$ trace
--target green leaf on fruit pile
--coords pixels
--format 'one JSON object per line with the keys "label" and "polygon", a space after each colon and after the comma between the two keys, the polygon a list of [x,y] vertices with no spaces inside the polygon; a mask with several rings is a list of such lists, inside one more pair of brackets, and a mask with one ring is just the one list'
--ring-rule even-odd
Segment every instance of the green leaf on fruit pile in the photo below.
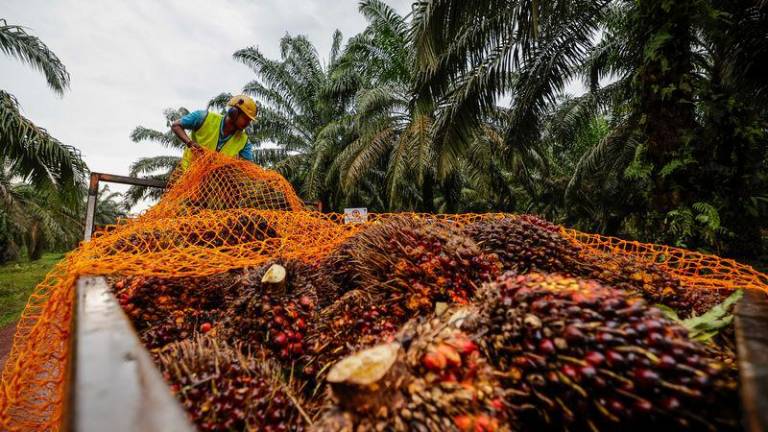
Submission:
{"label": "green leaf on fruit pile", "polygon": [[733,320],[733,316],[730,310],[734,304],[740,300],[743,296],[743,290],[739,290],[731,294],[728,298],[705,313],[699,316],[695,316],[681,321],[676,311],[664,305],[656,305],[667,317],[679,323],[688,329],[690,338],[700,341],[705,341],[716,335],[723,329],[730,325]]}
{"label": "green leaf on fruit pile", "polygon": [[661,304],[656,304],[653,306],[661,310],[667,318],[672,320],[676,322],[680,322],[682,321],[676,311],[668,306]]}

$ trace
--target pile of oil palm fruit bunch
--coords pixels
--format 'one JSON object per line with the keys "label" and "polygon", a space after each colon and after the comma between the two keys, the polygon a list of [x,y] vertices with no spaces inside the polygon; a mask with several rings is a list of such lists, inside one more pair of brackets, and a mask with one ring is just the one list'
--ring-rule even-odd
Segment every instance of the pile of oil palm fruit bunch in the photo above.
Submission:
{"label": "pile of oil palm fruit bunch", "polygon": [[199,430],[334,431],[556,431],[665,430],[714,431],[739,429],[738,377],[733,346],[732,307],[740,293],[702,291],[686,286],[673,272],[652,263],[588,252],[563,237],[558,227],[533,216],[486,219],[465,225],[435,219],[389,218],[374,222],[350,237],[324,258],[311,263],[282,259],[209,277],[179,278],[130,277],[113,280],[114,293],[175,395]]}

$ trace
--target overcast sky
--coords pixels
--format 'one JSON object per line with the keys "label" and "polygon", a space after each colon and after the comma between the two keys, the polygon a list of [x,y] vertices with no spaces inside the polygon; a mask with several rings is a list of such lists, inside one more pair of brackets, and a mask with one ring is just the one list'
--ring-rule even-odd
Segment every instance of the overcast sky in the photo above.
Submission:
{"label": "overcast sky", "polygon": [[[182,106],[192,109],[203,109],[210,98],[222,92],[237,92],[254,76],[248,67],[233,60],[232,55],[237,49],[257,45],[268,57],[279,58],[279,38],[286,33],[307,35],[317,48],[322,58],[327,59],[333,30],[339,28],[347,39],[364,28],[366,20],[357,12],[357,0],[235,0],[219,1],[195,0],[98,0],[1,0],[0,17],[12,24],[26,26],[30,33],[41,38],[62,60],[71,75],[71,89],[61,98],[49,90],[42,75],[16,60],[0,55],[0,87],[18,97],[23,114],[64,142],[80,149],[91,170],[116,174],[127,174],[130,163],[139,157],[167,154],[171,151],[156,144],[131,142],[128,135],[137,124],[160,129],[165,127],[163,112],[165,108]],[[403,14],[409,11],[412,0],[386,0]]]}

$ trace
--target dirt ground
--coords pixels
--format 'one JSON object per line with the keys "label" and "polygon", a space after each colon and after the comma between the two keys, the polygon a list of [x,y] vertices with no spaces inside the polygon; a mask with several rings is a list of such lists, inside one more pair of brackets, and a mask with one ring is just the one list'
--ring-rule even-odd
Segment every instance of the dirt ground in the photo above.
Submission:
{"label": "dirt ground", "polygon": [[7,356],[11,348],[12,343],[15,332],[16,327],[15,322],[0,329],[0,370],[2,370]]}

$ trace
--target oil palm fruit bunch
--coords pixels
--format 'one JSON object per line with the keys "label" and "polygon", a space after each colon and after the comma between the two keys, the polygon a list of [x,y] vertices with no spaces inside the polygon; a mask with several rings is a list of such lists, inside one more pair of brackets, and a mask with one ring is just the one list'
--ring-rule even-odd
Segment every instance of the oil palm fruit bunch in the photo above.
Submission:
{"label": "oil palm fruit bunch", "polygon": [[505,269],[523,273],[534,271],[560,273],[578,277],[595,279],[614,287],[638,292],[648,301],[655,304],[663,304],[673,308],[684,317],[705,312],[726,298],[721,293],[685,288],[680,279],[670,271],[652,263],[623,256],[586,250],[562,236],[558,226],[532,215],[523,215],[515,217],[480,220],[465,227],[464,232],[479,244],[484,251],[497,254]]}
{"label": "oil palm fruit bunch", "polygon": [[[140,339],[145,346],[150,349],[154,349],[161,348],[171,343],[180,341],[191,338],[198,334],[215,333],[214,328],[220,319],[220,315],[219,311],[209,311],[186,308],[172,311],[167,315],[160,319],[139,328],[137,328]],[[141,325],[142,321],[131,316],[134,326]]]}
{"label": "oil palm fruit bunch", "polygon": [[[410,404],[405,408],[413,413],[413,418],[417,420],[419,411],[431,413],[437,411],[448,416],[452,420],[451,429],[462,431],[489,431],[506,430],[510,419],[505,416],[503,394],[494,371],[480,351],[477,343],[467,334],[460,329],[460,319],[445,313],[444,317],[434,317],[423,322],[411,321],[401,332],[400,339],[407,345],[406,360],[412,374],[419,378],[408,388]],[[421,408],[419,400],[431,403],[433,407]]]}
{"label": "oil palm fruit bunch", "polygon": [[[222,325],[228,339],[241,341],[251,346],[266,345],[281,361],[290,361],[300,359],[307,351],[306,334],[316,312],[317,300],[311,285],[298,286],[293,284],[300,278],[288,277],[291,272],[279,264],[273,263],[261,267],[253,272],[244,274],[242,281],[245,285],[240,294],[240,298],[231,303],[227,311],[225,321]],[[295,270],[297,265],[293,264],[287,267]],[[253,277],[260,274],[260,278]]]}
{"label": "oil palm fruit bunch", "polygon": [[317,431],[358,430],[423,431],[495,431],[508,430],[507,422],[503,416],[503,404],[493,370],[482,359],[477,345],[448,320],[436,318],[419,324],[409,323],[401,334],[401,341],[377,345],[344,358],[333,366],[327,376],[336,405],[325,413],[313,428]]}
{"label": "oil palm fruit bunch", "polygon": [[320,310],[308,336],[309,355],[303,370],[305,377],[314,379],[321,384],[324,374],[333,363],[358,350],[383,342],[391,342],[403,323],[409,319],[409,314],[396,302],[368,293],[360,288],[346,293],[331,305]]}
{"label": "oil palm fruit bunch", "polygon": [[[246,269],[241,272],[240,281],[244,288],[253,291],[272,291],[279,290],[281,295],[289,294],[294,296],[309,295],[315,302],[314,306],[319,309],[328,305],[341,296],[341,289],[334,281],[331,275],[317,263],[307,263],[293,259],[286,260],[276,260],[254,269]],[[275,274],[272,278],[263,279],[269,269],[278,270],[274,265],[280,266],[285,272],[284,276]]]}
{"label": "oil palm fruit bunch", "polygon": [[380,287],[386,297],[399,299],[405,309],[414,312],[430,313],[434,308],[434,302],[467,303],[481,283],[495,277],[500,270],[500,264],[496,255],[483,253],[476,243],[461,233],[460,229],[449,223],[436,220],[417,220],[412,218],[396,217],[366,229],[347,240],[328,260],[325,264],[346,289]]}
{"label": "oil palm fruit bunch", "polygon": [[513,270],[519,273],[525,273],[534,270],[575,274],[582,273],[579,270],[582,260],[576,247],[561,235],[559,227],[535,216],[529,215],[502,218],[481,220],[467,225],[464,229],[465,234],[477,242],[484,251],[495,253],[503,264],[505,270]]}
{"label": "oil palm fruit bunch", "polygon": [[171,281],[155,277],[130,277],[119,280],[113,284],[113,289],[120,305],[136,324],[138,331],[154,322],[162,321],[172,311],[186,306],[178,303],[179,288]]}
{"label": "oil palm fruit bunch", "polygon": [[157,354],[157,360],[165,379],[169,382],[176,397],[187,411],[199,430],[206,431],[240,430],[279,431],[301,431],[306,429],[309,420],[302,406],[299,392],[283,381],[279,367],[270,361],[258,356],[245,354],[214,338],[208,337],[199,337],[170,345]]}
{"label": "oil palm fruit bunch", "polygon": [[673,309],[683,318],[702,314],[724,300],[727,296],[723,292],[715,290],[703,290],[685,286],[680,278],[667,269],[653,263],[628,257],[605,254],[596,254],[591,257],[592,262],[590,266],[583,267],[581,272],[572,274],[595,279],[614,287],[640,293],[649,302],[655,304],[662,304]]}
{"label": "oil palm fruit bunch", "polygon": [[659,309],[648,306],[643,299],[625,291],[603,285],[593,280],[580,280],[558,275],[534,273],[523,275],[507,274],[484,286],[478,297],[480,312],[465,325],[482,336],[482,349],[503,378],[502,384],[508,393],[507,401],[526,430],[646,430],[651,427],[667,430],[727,430],[736,425],[736,381],[734,375],[709,356],[703,345],[689,339],[685,328],[665,318]]}
{"label": "oil palm fruit bunch", "polygon": [[236,297],[238,286],[235,282],[237,277],[234,273],[226,273],[218,275],[205,277],[183,278],[129,277],[114,282],[113,289],[120,305],[133,320],[139,331],[155,322],[165,320],[171,312],[184,309],[194,309],[208,311],[215,314],[229,302],[231,298]]}

